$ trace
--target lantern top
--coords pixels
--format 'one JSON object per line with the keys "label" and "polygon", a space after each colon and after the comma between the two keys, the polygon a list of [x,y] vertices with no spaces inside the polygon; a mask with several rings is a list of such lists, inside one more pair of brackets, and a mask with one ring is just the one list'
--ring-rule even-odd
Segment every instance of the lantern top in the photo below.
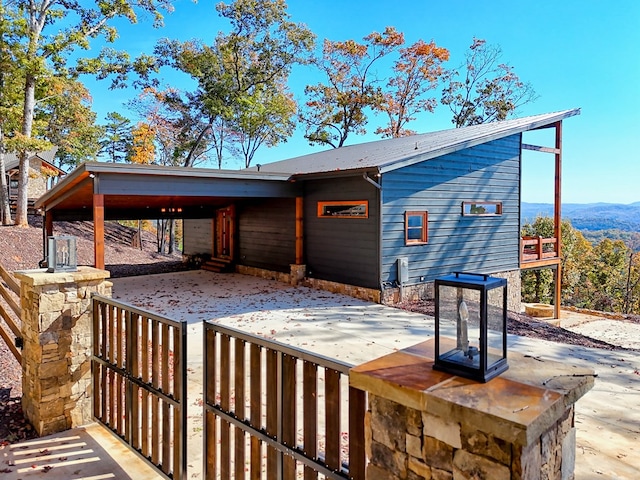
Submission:
{"label": "lantern top", "polygon": [[491,277],[490,275],[465,272],[454,272],[454,273],[437,278],[438,283],[473,288],[480,288],[491,289],[506,285],[507,281],[505,279],[497,277]]}

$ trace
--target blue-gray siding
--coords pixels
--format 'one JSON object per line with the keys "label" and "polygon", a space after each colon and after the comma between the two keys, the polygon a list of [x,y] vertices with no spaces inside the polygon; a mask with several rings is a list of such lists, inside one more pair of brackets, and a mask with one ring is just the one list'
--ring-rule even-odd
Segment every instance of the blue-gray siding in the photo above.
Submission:
{"label": "blue-gray siding", "polygon": [[[397,279],[397,257],[409,257],[409,284],[420,283],[454,271],[466,271],[489,273],[517,269],[519,265],[520,135],[514,135],[383,174],[382,206],[383,217],[382,281],[392,283]],[[404,211],[421,211],[428,210],[428,244],[406,246],[404,240]],[[501,201],[503,206],[503,215],[485,217],[461,216],[462,201]]]}
{"label": "blue-gray siding", "polygon": [[[370,288],[379,288],[379,190],[360,176],[354,177],[307,181],[305,183],[304,211],[305,249],[307,272],[310,277]],[[318,218],[316,204],[320,201],[361,201],[368,200],[369,218]]]}
{"label": "blue-gray siding", "polygon": [[277,271],[290,272],[290,264],[295,263],[295,199],[273,199],[241,203],[237,205],[238,225],[238,255],[237,264]]}

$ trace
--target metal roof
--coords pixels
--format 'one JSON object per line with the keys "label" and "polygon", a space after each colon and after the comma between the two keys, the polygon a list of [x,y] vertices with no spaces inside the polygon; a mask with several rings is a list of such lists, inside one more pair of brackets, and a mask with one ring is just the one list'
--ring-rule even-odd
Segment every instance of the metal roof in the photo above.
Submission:
{"label": "metal roof", "polygon": [[[287,173],[294,176],[311,174],[345,172],[356,170],[377,170],[382,173],[488,142],[497,139],[551,125],[566,118],[580,114],[580,108],[514,119],[403,137],[370,142],[328,150],[259,166],[261,172],[272,172]],[[258,170],[255,166],[249,170]]]}
{"label": "metal roof", "polygon": [[[56,152],[57,154],[58,147],[54,147],[44,152],[39,152],[31,156],[30,158],[36,157],[40,159],[54,169],[59,170],[62,174],[66,173],[62,170],[61,170],[53,164]],[[7,171],[13,169],[18,168],[19,164],[19,158],[18,154],[14,153],[5,153],[5,168]]]}

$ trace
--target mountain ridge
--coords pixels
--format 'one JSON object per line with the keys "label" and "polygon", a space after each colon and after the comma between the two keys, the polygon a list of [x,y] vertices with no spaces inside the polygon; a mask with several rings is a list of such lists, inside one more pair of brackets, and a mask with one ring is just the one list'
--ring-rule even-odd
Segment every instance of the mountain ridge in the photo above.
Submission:
{"label": "mountain ridge", "polygon": [[[629,204],[608,203],[604,202],[582,204],[578,203],[562,203],[562,218],[570,221],[573,227],[579,230],[593,231],[610,230],[619,230],[627,232],[640,232],[640,201]],[[534,221],[537,216],[553,216],[553,204],[521,202],[521,218],[523,222]]]}

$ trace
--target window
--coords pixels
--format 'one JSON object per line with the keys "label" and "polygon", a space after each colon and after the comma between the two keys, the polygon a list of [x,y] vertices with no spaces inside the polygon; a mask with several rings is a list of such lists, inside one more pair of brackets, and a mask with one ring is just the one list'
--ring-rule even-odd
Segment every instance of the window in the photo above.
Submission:
{"label": "window", "polygon": [[424,211],[420,212],[405,212],[405,244],[426,244],[428,239],[427,227],[428,217],[428,212]]}
{"label": "window", "polygon": [[462,202],[462,216],[498,216],[502,215],[502,202],[485,201],[481,201],[475,202],[470,201],[468,202]]}
{"label": "window", "polygon": [[368,201],[328,201],[318,202],[317,211],[318,217],[323,218],[368,218]]}

